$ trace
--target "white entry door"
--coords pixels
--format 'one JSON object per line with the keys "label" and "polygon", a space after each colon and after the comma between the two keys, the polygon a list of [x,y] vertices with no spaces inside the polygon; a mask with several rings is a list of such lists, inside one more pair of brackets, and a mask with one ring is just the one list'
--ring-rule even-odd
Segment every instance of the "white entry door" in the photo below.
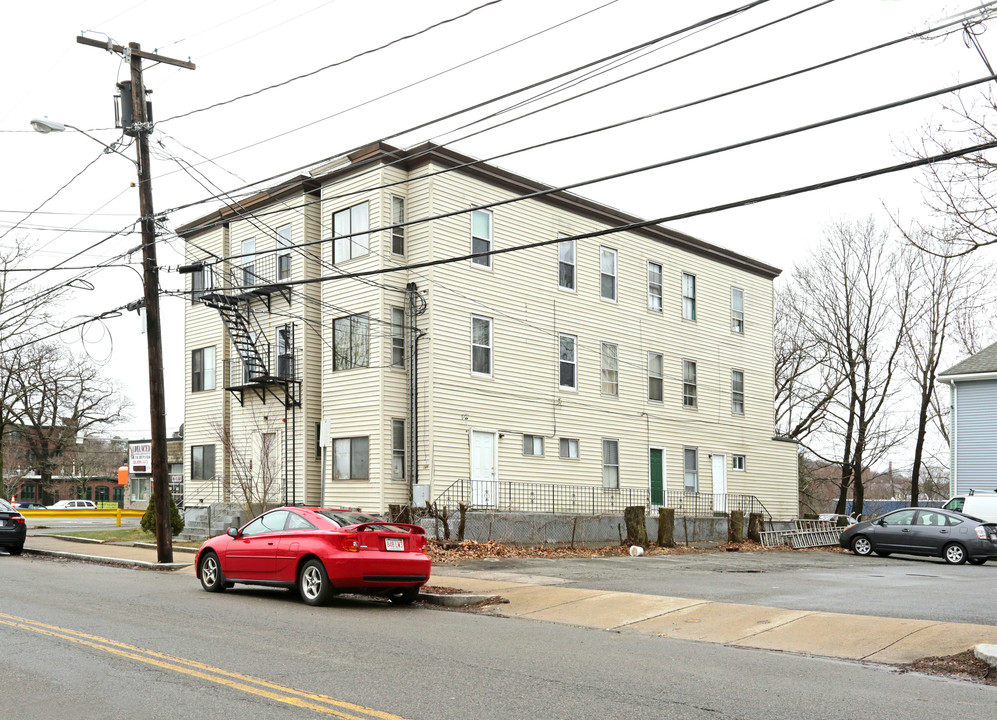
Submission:
{"label": "white entry door", "polygon": [[497,477],[496,436],[495,432],[471,431],[471,483],[472,487],[471,498],[472,505],[479,507],[495,507],[497,500]]}
{"label": "white entry door", "polygon": [[727,512],[727,490],[726,457],[724,454],[718,454],[714,453],[712,456],[712,469],[714,504],[714,510],[717,512]]}

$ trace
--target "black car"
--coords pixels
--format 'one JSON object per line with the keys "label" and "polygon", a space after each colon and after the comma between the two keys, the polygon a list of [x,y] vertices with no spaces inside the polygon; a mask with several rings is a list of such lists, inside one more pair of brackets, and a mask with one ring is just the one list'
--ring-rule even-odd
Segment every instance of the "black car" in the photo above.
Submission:
{"label": "black car", "polygon": [[895,553],[942,557],[949,564],[961,564],[967,561],[975,565],[983,565],[988,559],[997,558],[997,524],[988,523],[974,517],[947,510],[931,508],[905,508],[888,513],[878,518],[853,525],[842,532],[839,541],[841,546],[861,556],[867,556],[873,553],[885,557]]}
{"label": "black car", "polygon": [[35,509],[42,510],[47,509],[47,506],[41,503],[30,501],[19,501],[14,503],[14,508],[21,510],[28,509],[30,510]]}
{"label": "black car", "polygon": [[0,548],[5,549],[10,555],[20,555],[23,549],[26,535],[26,529],[25,518],[7,501],[0,498]]}

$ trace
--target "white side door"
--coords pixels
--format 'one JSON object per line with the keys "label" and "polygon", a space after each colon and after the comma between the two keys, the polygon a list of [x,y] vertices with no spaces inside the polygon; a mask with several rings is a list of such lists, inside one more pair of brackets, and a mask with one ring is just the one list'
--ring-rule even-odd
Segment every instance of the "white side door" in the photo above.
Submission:
{"label": "white side door", "polygon": [[471,483],[472,487],[471,500],[473,506],[482,507],[495,507],[497,500],[497,460],[496,455],[497,445],[496,434],[492,432],[476,431],[471,430]]}
{"label": "white side door", "polygon": [[727,512],[727,485],[726,462],[726,455],[714,453],[712,456],[712,469],[714,504],[714,510],[717,512]]}

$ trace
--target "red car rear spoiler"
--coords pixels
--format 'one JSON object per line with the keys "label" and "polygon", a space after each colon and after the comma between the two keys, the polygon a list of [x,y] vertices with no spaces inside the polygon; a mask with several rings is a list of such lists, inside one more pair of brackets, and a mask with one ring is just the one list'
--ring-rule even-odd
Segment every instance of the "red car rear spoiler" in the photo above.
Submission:
{"label": "red car rear spoiler", "polygon": [[425,534],[425,530],[422,526],[410,524],[390,522],[391,521],[381,521],[377,522],[372,522],[364,523],[350,527],[351,530],[355,532],[359,532],[373,526],[390,526],[400,528],[405,528],[414,534]]}

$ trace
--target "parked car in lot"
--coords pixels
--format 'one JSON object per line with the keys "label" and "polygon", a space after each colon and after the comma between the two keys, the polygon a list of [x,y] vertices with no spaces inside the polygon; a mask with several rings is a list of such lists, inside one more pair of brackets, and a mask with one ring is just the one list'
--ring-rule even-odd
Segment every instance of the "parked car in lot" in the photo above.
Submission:
{"label": "parked car in lot", "polygon": [[93,501],[85,500],[61,500],[46,509],[58,510],[77,509],[97,509],[96,505]]}
{"label": "parked car in lot", "polygon": [[962,564],[968,560],[971,564],[982,565],[989,559],[997,558],[997,524],[987,523],[974,517],[943,509],[905,508],[888,513],[878,518],[853,525],[842,532],[839,541],[840,545],[858,555],[867,556],[873,553],[885,557],[895,553],[941,557],[951,564]]}
{"label": "parked car in lot", "polygon": [[227,534],[208,539],[199,549],[195,559],[196,574],[206,592],[221,592],[236,583],[296,588],[304,602],[310,605],[322,605],[339,592],[358,592],[384,595],[399,604],[409,604],[417,598],[419,589],[429,578],[432,563],[426,553],[427,538],[421,526],[389,522],[357,511],[312,507],[285,507],[266,512],[240,528],[228,528]]}
{"label": "parked car in lot", "polygon": [[12,555],[20,555],[23,549],[26,535],[26,526],[24,517],[7,501],[0,498],[0,547]]}
{"label": "parked car in lot", "polygon": [[41,510],[48,509],[45,505],[41,503],[30,501],[21,501],[13,503],[16,509],[22,510],[26,509],[31,510],[36,509]]}

